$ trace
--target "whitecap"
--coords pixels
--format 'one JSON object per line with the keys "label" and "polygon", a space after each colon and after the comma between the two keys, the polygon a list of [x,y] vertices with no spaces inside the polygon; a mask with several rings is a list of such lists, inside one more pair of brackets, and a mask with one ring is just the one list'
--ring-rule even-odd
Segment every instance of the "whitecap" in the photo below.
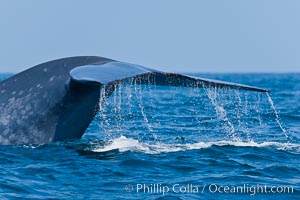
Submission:
{"label": "whitecap", "polygon": [[258,148],[267,147],[272,147],[278,150],[296,150],[296,152],[300,152],[300,144],[291,143],[269,142],[265,142],[259,143],[252,141],[248,142],[234,141],[228,141],[224,140],[211,142],[202,142],[183,144],[168,144],[162,143],[150,144],[144,143],[134,139],[125,137],[126,136],[121,136],[121,137],[108,141],[106,145],[99,147],[99,146],[91,151],[98,152],[105,152],[113,150],[117,150],[121,152],[132,151],[137,152],[141,152],[149,154],[155,154],[175,152],[208,148],[212,146],[225,146],[230,145],[228,146],[245,147],[260,147]]}

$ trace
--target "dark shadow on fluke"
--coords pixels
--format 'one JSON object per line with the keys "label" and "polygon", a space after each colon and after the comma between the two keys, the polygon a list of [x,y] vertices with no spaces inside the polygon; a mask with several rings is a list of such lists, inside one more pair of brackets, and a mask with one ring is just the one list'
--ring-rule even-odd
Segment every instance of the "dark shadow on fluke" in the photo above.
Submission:
{"label": "dark shadow on fluke", "polygon": [[[81,137],[93,119],[99,108],[99,101],[103,101],[115,90],[115,85],[121,82],[140,84],[153,84],[167,86],[198,87],[223,87],[242,90],[248,90],[262,92],[268,92],[267,90],[255,87],[233,83],[194,77],[172,73],[167,73],[132,64],[117,61],[106,58],[93,56],[81,56],[79,57],[72,57],[55,60],[38,65],[0,82],[0,144],[4,145],[15,144],[41,144],[48,143]],[[100,91],[104,94],[104,98],[100,99]]]}

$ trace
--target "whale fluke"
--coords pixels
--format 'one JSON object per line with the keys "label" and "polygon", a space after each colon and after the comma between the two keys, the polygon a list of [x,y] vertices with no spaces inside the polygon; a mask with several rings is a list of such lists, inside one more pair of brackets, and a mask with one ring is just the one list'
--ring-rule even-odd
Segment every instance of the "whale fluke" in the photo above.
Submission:
{"label": "whale fluke", "polygon": [[[265,89],[239,84],[207,79],[172,73],[167,73],[133,64],[121,62],[106,58],[93,56],[81,56],[60,59],[44,63],[31,68],[0,82],[0,144],[4,145],[13,144],[41,144],[81,137],[93,119],[99,108],[100,90],[105,90],[106,98],[112,93],[117,83],[123,82],[134,81],[139,84],[153,84],[167,86],[198,87],[207,87],[212,86],[261,92],[269,92]],[[154,82],[149,82],[148,77],[153,77]]]}
{"label": "whale fluke", "polygon": [[[70,75],[72,80],[80,82],[96,82],[104,85],[109,84],[113,84],[116,82],[121,82],[130,79],[152,76],[155,77],[157,86],[158,85],[175,86],[194,87],[198,86],[199,87],[209,86],[226,87],[234,89],[238,89],[254,91],[263,92],[268,92],[268,90],[251,86],[240,84],[221,81],[210,79],[201,78],[185,75],[173,73],[168,73],[144,67],[137,65],[127,63],[115,61],[99,65],[91,65],[81,66],[74,69],[70,71]],[[146,81],[142,84],[148,84]]]}

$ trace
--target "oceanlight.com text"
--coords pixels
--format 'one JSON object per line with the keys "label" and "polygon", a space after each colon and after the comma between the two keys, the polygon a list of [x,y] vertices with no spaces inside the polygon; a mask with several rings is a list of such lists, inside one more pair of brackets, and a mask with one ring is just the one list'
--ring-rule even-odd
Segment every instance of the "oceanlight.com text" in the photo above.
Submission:
{"label": "oceanlight.com text", "polygon": [[215,183],[209,184],[176,184],[178,183],[168,185],[166,184],[155,184],[157,183],[149,184],[140,183],[136,184],[129,184],[124,187],[126,192],[150,194],[158,194],[165,195],[169,193],[182,194],[188,193],[201,194],[205,193],[218,194],[244,194],[252,196],[258,194],[293,194],[294,190],[293,186],[276,186],[260,184],[252,185],[248,184],[236,185],[220,185]]}

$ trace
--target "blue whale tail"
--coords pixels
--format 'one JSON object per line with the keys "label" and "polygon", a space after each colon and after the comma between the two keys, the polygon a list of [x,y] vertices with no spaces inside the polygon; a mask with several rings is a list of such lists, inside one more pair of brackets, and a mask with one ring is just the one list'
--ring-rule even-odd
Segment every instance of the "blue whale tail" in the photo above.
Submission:
{"label": "blue whale tail", "polygon": [[[180,74],[163,72],[137,65],[121,62],[106,58],[93,56],[82,56],[59,59],[41,64],[15,75],[8,79],[0,82],[0,126],[0,144],[26,144],[30,143],[41,144],[81,137],[93,119],[98,110],[100,98],[99,91],[104,90],[106,99],[114,90],[117,83],[124,82],[134,82],[140,84],[153,84],[165,86],[200,87],[212,87],[228,88],[261,92],[269,92],[265,89],[239,84],[195,77]],[[156,82],[149,82],[149,76],[152,80]]]}

